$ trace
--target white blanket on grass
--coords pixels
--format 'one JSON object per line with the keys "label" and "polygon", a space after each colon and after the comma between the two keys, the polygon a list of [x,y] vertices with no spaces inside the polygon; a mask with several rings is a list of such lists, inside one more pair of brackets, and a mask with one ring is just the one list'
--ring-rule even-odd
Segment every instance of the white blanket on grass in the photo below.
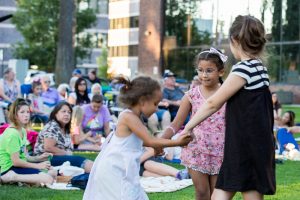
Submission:
{"label": "white blanket on grass", "polygon": [[177,180],[176,178],[168,176],[163,176],[165,177],[141,177],[140,181],[142,186],[147,193],[162,192],[171,192],[175,191],[180,190],[187,187],[191,185],[193,185],[192,180],[190,179]]}
{"label": "white blanket on grass", "polygon": [[[140,181],[142,186],[147,193],[164,192],[171,192],[183,189],[193,184],[191,179],[178,180],[173,177],[167,176],[163,176],[165,177],[141,177]],[[51,185],[47,185],[48,189],[63,190],[79,190],[79,188],[73,187],[68,186],[67,183],[55,183]]]}

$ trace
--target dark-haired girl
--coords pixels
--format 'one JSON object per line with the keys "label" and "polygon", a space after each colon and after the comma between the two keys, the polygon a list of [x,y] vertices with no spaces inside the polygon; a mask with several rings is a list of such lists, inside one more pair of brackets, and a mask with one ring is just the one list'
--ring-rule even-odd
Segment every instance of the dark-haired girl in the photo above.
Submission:
{"label": "dark-haired girl", "polygon": [[[223,158],[225,126],[225,104],[219,111],[204,121],[193,129],[193,133],[194,137],[193,141],[189,143],[187,147],[182,149],[181,156],[182,164],[187,167],[192,178],[195,187],[196,199],[210,199],[211,195],[213,191],[222,162]],[[178,132],[184,123],[187,116],[192,112],[192,118],[200,106],[205,103],[207,99],[215,93],[221,86],[221,78],[224,73],[224,64],[228,57],[215,48],[210,48],[199,53],[196,58],[195,65],[201,85],[195,86],[187,92],[181,101],[180,107],[175,118],[169,127],[165,131],[163,137],[166,138],[170,138]]]}
{"label": "dark-haired girl", "polygon": [[299,150],[299,146],[293,135],[293,134],[298,133],[300,132],[300,126],[295,126],[295,113],[292,111],[286,111],[283,115],[281,119],[281,127],[278,129],[277,134],[277,140],[279,144],[279,153],[282,154],[282,152],[286,149],[286,145],[289,143],[293,144],[295,145],[295,149]]}
{"label": "dark-haired girl", "polygon": [[87,81],[83,78],[78,78],[75,83],[75,92],[71,93],[68,99],[68,102],[72,105],[80,105],[80,106],[85,104],[89,104],[90,103],[90,99],[88,95],[87,85]]}
{"label": "dark-haired girl", "polygon": [[239,62],[233,66],[229,75],[220,88],[202,104],[194,116],[185,127],[184,132],[190,132],[193,128],[216,112],[226,103],[225,126],[225,136],[224,157],[223,161],[212,197],[213,200],[227,200],[232,199],[236,192],[241,192],[244,199],[258,200],[262,200],[265,194],[274,194],[276,189],[275,178],[275,153],[273,131],[273,125],[274,121],[272,100],[269,88],[270,83],[267,68],[260,59],[266,42],[264,25],[257,18],[248,15],[244,16],[237,16],[229,30],[230,48],[234,56]]}

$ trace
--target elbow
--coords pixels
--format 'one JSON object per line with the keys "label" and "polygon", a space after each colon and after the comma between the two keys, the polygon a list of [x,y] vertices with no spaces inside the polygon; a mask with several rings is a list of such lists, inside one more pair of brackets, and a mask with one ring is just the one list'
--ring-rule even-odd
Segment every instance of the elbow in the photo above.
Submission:
{"label": "elbow", "polygon": [[218,110],[219,110],[222,105],[220,105],[215,101],[211,99],[208,99],[207,101],[207,105],[210,112],[211,110],[213,114],[215,112]]}
{"label": "elbow", "polygon": [[44,151],[50,153],[54,153],[53,150],[53,146],[49,145],[46,145],[45,143],[44,150]]}

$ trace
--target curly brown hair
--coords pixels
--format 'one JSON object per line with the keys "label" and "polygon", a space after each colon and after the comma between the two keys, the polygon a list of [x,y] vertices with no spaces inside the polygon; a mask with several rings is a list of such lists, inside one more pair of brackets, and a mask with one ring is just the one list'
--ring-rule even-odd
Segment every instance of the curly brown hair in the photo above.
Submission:
{"label": "curly brown hair", "polygon": [[161,87],[159,83],[155,80],[150,77],[145,76],[141,76],[136,78],[131,81],[127,78],[120,76],[115,78],[114,79],[114,83],[124,84],[123,85],[120,90],[120,93],[118,97],[118,101],[123,105],[130,108],[131,107],[137,105],[141,98],[147,100],[152,98],[155,91],[160,90],[161,90]]}

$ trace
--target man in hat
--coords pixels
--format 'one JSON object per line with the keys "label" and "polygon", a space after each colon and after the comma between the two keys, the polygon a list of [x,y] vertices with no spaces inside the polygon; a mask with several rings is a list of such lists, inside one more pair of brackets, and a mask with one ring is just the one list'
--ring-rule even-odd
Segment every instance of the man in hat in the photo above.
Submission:
{"label": "man in hat", "polygon": [[78,77],[78,78],[82,77],[82,73],[80,69],[74,69],[72,73],[73,78],[74,77]]}
{"label": "man in hat", "polygon": [[179,108],[182,97],[183,99],[184,93],[176,84],[176,76],[173,72],[169,71],[166,71],[163,76],[164,78],[163,98],[162,102],[164,102],[168,104],[168,108],[170,112],[171,116],[171,121],[174,119]]}

